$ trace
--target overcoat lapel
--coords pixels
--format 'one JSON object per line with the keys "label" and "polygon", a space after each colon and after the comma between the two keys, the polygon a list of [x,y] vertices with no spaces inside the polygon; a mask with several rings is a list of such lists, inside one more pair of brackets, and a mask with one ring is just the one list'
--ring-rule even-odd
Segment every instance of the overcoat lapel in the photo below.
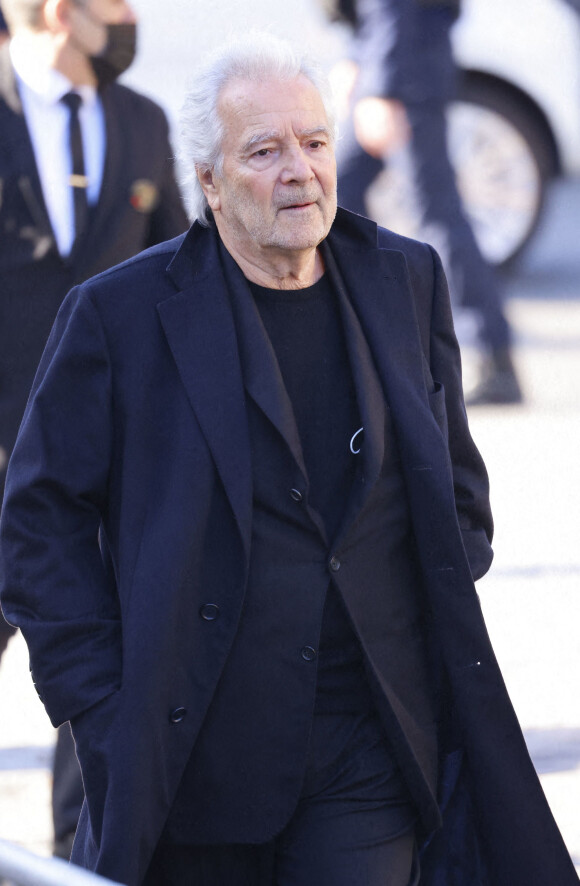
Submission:
{"label": "overcoat lapel", "polygon": [[189,399],[211,452],[240,529],[246,551],[249,557],[252,497],[249,435],[236,333],[218,253],[216,234],[195,224],[167,269],[179,289],[179,293],[158,304],[158,311],[164,331]]}
{"label": "overcoat lapel", "polygon": [[[395,250],[377,249],[375,244],[366,249],[363,243],[359,249],[345,248],[340,238],[331,236],[327,240],[369,347],[380,378],[386,400],[391,409],[404,464],[412,470],[419,467],[426,471],[430,466],[428,454],[434,445],[438,450],[441,445],[441,436],[429,407],[424,358],[407,267],[403,254]],[[416,432],[420,423],[421,434]]]}
{"label": "overcoat lapel", "polygon": [[[335,237],[331,234],[328,239],[377,367],[387,402],[391,408],[422,565],[434,577],[429,586],[434,606],[447,605],[447,589],[453,569],[468,582],[472,580],[467,557],[457,558],[456,535],[448,529],[454,525],[459,533],[448,447],[429,404],[433,383],[422,347],[412,288],[404,255],[395,250],[366,248],[363,240],[359,248],[347,247],[339,232]],[[459,648],[459,644],[451,642],[445,650],[453,655]],[[432,513],[437,507],[438,519],[425,521],[423,515]]]}
{"label": "overcoat lapel", "polygon": [[360,321],[365,337],[369,344],[386,389],[387,401],[392,403],[399,399],[407,402],[409,397],[415,406],[418,398],[422,406],[428,407],[426,390],[422,369],[422,354],[419,333],[405,260],[403,254],[393,250],[368,249],[362,256],[360,250],[355,251],[334,248],[330,237],[329,244],[354,309]]}

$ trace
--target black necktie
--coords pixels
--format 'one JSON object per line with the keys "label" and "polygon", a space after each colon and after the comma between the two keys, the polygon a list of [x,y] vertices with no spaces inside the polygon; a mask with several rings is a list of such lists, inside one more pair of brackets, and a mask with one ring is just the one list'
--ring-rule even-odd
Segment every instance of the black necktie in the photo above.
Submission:
{"label": "black necktie", "polygon": [[69,120],[69,143],[72,162],[72,174],[69,180],[70,184],[73,189],[75,221],[75,241],[81,235],[86,225],[88,214],[88,205],[87,192],[88,180],[85,171],[81,127],[79,117],[79,110],[82,100],[79,94],[75,92],[69,92],[62,97],[61,101],[68,107],[70,115]]}

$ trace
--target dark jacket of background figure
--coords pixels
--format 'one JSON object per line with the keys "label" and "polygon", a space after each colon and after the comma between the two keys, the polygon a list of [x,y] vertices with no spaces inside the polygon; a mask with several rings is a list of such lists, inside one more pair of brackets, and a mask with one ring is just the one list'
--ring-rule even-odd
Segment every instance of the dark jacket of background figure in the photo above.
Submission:
{"label": "dark jacket of background figure", "polygon": [[[76,244],[69,258],[60,257],[42,193],[39,175],[6,44],[0,50],[0,445],[8,456],[13,446],[37,366],[61,302],[71,287],[150,246],[180,234],[189,226],[174,176],[167,121],[161,109],[150,100],[119,84],[111,84],[101,93],[106,127],[106,156],[100,197],[81,242]],[[0,469],[0,501],[6,470]]]}
{"label": "dark jacket of background figure", "polygon": [[353,20],[355,39],[353,44],[352,58],[359,66],[359,76],[356,86],[356,98],[371,95],[397,99],[407,106],[432,102],[447,102],[453,97],[455,89],[455,69],[449,47],[449,31],[459,12],[459,3],[436,0],[429,2],[418,0],[355,0]]}
{"label": "dark jacket of background figure", "polygon": [[[213,231],[194,225],[187,236],[155,248],[73,291],[64,304],[44,354],[10,468],[1,531],[2,602],[7,616],[20,626],[29,644],[33,677],[53,723],[72,722],[87,793],[72,860],[132,886],[138,885],[151,857],[238,630],[247,580],[252,519],[251,457],[246,408],[234,325]],[[578,880],[540,787],[490,645],[473,582],[489,568],[491,527],[486,472],[468,431],[461,390],[460,364],[445,282],[438,260],[428,247],[377,228],[373,223],[340,210],[327,242],[368,343],[394,421],[423,580],[432,659],[442,673],[439,698],[440,792],[444,823],[423,856],[427,886],[573,886]],[[276,649],[262,649],[264,667],[273,666]],[[219,618],[206,619],[206,603],[219,607]],[[28,514],[42,515],[31,530]],[[381,615],[381,599],[368,602]]]}

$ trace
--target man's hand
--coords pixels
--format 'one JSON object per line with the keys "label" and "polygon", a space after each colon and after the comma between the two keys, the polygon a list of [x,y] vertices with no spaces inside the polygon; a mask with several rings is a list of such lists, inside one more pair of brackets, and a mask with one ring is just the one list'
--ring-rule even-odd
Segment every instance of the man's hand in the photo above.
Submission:
{"label": "man's hand", "polygon": [[362,148],[371,156],[380,158],[393,153],[409,141],[409,125],[405,109],[399,100],[376,97],[366,97],[358,101],[353,112],[353,120],[356,137]]}

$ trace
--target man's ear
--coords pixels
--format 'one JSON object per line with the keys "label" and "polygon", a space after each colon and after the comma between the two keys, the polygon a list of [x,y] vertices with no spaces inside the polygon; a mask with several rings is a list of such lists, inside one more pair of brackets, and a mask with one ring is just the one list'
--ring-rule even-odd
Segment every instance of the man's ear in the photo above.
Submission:
{"label": "man's ear", "polygon": [[64,30],[68,30],[69,24],[69,9],[70,7],[69,0],[46,0],[41,13],[43,17],[45,27],[52,32],[56,32]]}
{"label": "man's ear", "polygon": [[203,170],[198,168],[196,173],[209,205],[213,212],[219,211],[221,204],[219,190],[216,184],[216,178],[213,169],[207,169]]}

